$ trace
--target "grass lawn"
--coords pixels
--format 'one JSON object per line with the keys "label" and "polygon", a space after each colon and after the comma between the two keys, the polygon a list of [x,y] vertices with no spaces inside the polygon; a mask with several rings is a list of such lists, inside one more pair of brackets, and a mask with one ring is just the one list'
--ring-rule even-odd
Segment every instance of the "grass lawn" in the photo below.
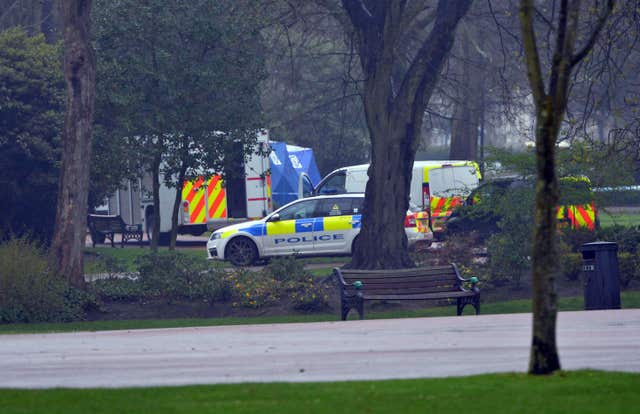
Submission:
{"label": "grass lawn", "polygon": [[[337,311],[333,313],[298,314],[283,316],[255,317],[235,317],[217,318],[138,320],[125,320],[61,323],[8,324],[0,325],[0,334],[63,332],[113,330],[150,329],[202,326],[212,326],[279,323],[299,323],[329,321],[338,321],[339,317]],[[381,319],[411,317],[433,317],[456,316],[455,303],[450,306],[435,307],[413,310],[405,310],[378,312],[367,309],[366,319]],[[481,303],[481,314],[531,313],[531,301],[527,299],[488,303]],[[584,309],[582,297],[568,297],[559,299],[559,311],[576,311]],[[621,301],[623,309],[640,308],[640,291],[626,291],[621,293]],[[468,305],[465,309],[465,314],[472,315],[474,309]],[[357,319],[357,312],[350,312],[350,319]]]}
{"label": "grass lawn", "polygon": [[67,389],[37,390],[0,390],[2,414],[35,413],[59,414],[142,413],[222,413],[226,414],[247,413],[450,413],[472,412],[476,414],[515,413],[522,414],[587,413],[637,413],[640,406],[640,375],[594,371],[559,372],[553,376],[533,377],[522,374],[484,375],[458,378],[320,383],[277,383],[148,388],[71,390]]}
{"label": "grass lawn", "polygon": [[620,213],[612,214],[602,210],[599,213],[600,227],[609,227],[614,225],[631,226],[635,226],[640,225],[640,214],[634,214]]}

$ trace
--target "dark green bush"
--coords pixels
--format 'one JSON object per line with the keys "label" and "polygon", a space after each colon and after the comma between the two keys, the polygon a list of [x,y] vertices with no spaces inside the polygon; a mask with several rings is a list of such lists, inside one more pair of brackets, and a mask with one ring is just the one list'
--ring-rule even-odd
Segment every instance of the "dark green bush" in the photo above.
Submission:
{"label": "dark green bush", "polygon": [[596,241],[598,235],[593,231],[588,230],[583,228],[579,229],[563,228],[561,234],[561,238],[564,243],[569,247],[570,251],[575,253],[579,251],[580,247],[584,244]]}
{"label": "dark green bush", "polygon": [[619,276],[620,284],[623,289],[628,288],[632,281],[640,281],[640,253],[631,253],[623,252],[618,254]]}
{"label": "dark green bush", "polygon": [[580,276],[582,269],[582,254],[578,253],[567,253],[561,256],[561,261],[562,273],[564,277],[568,280],[573,281],[577,280]]}
{"label": "dark green bush", "polygon": [[278,302],[280,299],[283,286],[281,282],[277,280],[268,272],[255,272],[245,269],[238,269],[228,276],[232,293],[233,306],[241,307],[258,308]]}
{"label": "dark green bush", "polygon": [[178,252],[163,252],[162,254],[150,253],[139,257],[136,262],[138,266],[140,280],[145,296],[151,298],[160,298],[171,302],[182,299],[193,299],[197,297],[197,283],[201,273],[207,271],[208,267],[205,259],[199,260]]}
{"label": "dark green bush", "polygon": [[304,263],[301,261],[296,259],[295,255],[290,256],[286,256],[273,258],[265,268],[265,271],[275,279],[279,281],[284,281],[300,279],[304,279],[306,275],[304,268]]}
{"label": "dark green bush", "polygon": [[82,319],[85,309],[95,303],[91,295],[71,287],[66,280],[52,273],[48,266],[46,252],[32,242],[24,238],[10,240],[0,245],[0,312],[0,323],[31,322],[61,322]]}
{"label": "dark green bush", "polygon": [[599,229],[597,232],[597,236],[598,240],[617,243],[619,252],[635,253],[640,245],[640,227],[623,226],[618,225],[608,227]]}
{"label": "dark green bush", "polygon": [[316,281],[310,276],[305,279],[300,279],[295,281],[291,281],[287,289],[294,309],[307,312],[317,312],[329,309],[329,295],[332,287],[328,283],[324,283]]}
{"label": "dark green bush", "polygon": [[220,267],[211,267],[205,258],[199,259],[177,252],[164,252],[160,254],[152,253],[139,257],[137,261],[139,272],[140,287],[145,298],[152,299],[163,299],[169,303],[179,300],[200,300],[211,303],[218,301],[225,301],[231,299],[231,282],[227,273]]}
{"label": "dark green bush", "polygon": [[138,280],[133,280],[129,278],[110,278],[106,279],[100,279],[92,283],[92,288],[96,295],[103,300],[125,302],[133,302],[139,300],[144,296],[141,282]]}

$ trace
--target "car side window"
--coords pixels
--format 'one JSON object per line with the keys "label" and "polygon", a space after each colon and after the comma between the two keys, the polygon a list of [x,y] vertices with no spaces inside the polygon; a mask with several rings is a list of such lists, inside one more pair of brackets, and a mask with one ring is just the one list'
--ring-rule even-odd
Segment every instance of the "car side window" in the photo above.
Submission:
{"label": "car side window", "polygon": [[328,178],[328,180],[323,183],[319,191],[319,194],[324,195],[338,194],[342,194],[346,193],[345,180],[346,182],[346,175],[344,172],[340,172]]}
{"label": "car side window", "polygon": [[353,198],[334,198],[330,199],[324,200],[320,203],[319,210],[319,217],[328,217],[350,215],[357,214],[359,213],[354,213],[354,209]]}
{"label": "car side window", "polygon": [[315,216],[315,211],[317,204],[317,200],[309,200],[297,203],[286,208],[279,212],[280,220],[290,220],[306,218],[311,218]]}

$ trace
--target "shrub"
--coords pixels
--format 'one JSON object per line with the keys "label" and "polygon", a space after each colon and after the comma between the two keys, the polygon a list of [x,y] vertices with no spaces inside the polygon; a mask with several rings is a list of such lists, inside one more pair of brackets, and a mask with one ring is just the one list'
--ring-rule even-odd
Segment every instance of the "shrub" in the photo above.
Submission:
{"label": "shrub", "polygon": [[127,278],[109,278],[97,280],[92,283],[92,288],[95,293],[100,299],[121,302],[131,302],[139,300],[143,297],[143,291],[141,282],[138,280],[134,280]]}
{"label": "shrub", "polygon": [[279,281],[295,280],[300,279],[304,279],[306,275],[304,268],[304,263],[296,259],[295,255],[287,256],[273,258],[270,263],[266,266],[265,270],[270,276]]}
{"label": "shrub", "polygon": [[531,244],[530,235],[523,231],[515,231],[503,232],[491,236],[487,243],[487,251],[489,259],[488,264],[488,282],[495,286],[504,286],[513,283],[516,288],[521,288],[522,277],[531,269]]}
{"label": "shrub", "polygon": [[600,240],[617,243],[619,252],[635,253],[640,245],[640,227],[633,227],[627,226],[616,225],[599,229],[597,233],[598,240]]}
{"label": "shrub", "polygon": [[192,299],[197,297],[197,288],[196,286],[199,275],[207,270],[207,264],[204,259],[199,260],[178,252],[163,252],[162,254],[154,253],[150,253],[139,257],[136,261],[139,270],[142,287],[146,297],[151,298],[161,298],[170,303],[176,300],[185,299]]}
{"label": "shrub", "polygon": [[84,310],[94,303],[90,295],[71,287],[66,280],[52,273],[48,266],[46,252],[41,248],[25,238],[10,239],[0,246],[0,307],[0,323],[29,322],[60,322],[81,319],[84,315]]}
{"label": "shrub", "polygon": [[293,281],[289,281],[287,285],[287,291],[290,299],[295,310],[310,312],[316,312],[325,310],[329,308],[329,295],[331,287],[329,283],[314,281],[313,277],[309,275],[304,279],[300,279]]}
{"label": "shrub", "polygon": [[633,254],[631,253],[623,252],[618,254],[619,276],[620,284],[622,288],[628,288],[632,281],[640,281],[640,253]]}
{"label": "shrub", "polygon": [[592,242],[596,241],[597,234],[590,230],[584,228],[580,229],[563,228],[561,233],[562,237],[561,238],[564,243],[568,246],[571,252],[578,252],[580,248],[583,244]]}
{"label": "shrub", "polygon": [[232,297],[233,306],[237,306],[253,308],[259,308],[277,302],[280,298],[280,292],[282,287],[282,283],[275,279],[267,272],[252,272],[246,269],[237,269],[228,277],[233,291]]}
{"label": "shrub", "polygon": [[573,281],[578,280],[582,270],[582,255],[579,253],[567,253],[561,256],[561,261],[562,273],[567,280]]}

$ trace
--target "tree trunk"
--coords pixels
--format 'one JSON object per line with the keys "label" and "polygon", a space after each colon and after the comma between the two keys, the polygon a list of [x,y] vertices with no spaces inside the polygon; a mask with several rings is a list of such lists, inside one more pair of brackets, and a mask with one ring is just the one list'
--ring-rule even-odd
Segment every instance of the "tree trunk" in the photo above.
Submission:
{"label": "tree trunk", "polygon": [[158,156],[153,160],[151,173],[152,179],[152,195],[154,208],[153,211],[153,219],[151,224],[152,228],[152,237],[150,241],[150,247],[152,251],[157,252],[160,238],[160,183],[159,179],[160,171],[160,157]]}
{"label": "tree trunk", "polygon": [[[394,128],[382,121],[380,126],[370,127],[372,146],[370,167],[368,171],[369,179],[366,186],[366,196],[361,231],[357,241],[357,247],[352,258],[351,267],[363,269],[403,268],[416,266],[407,251],[407,238],[404,229],[404,222],[409,205],[409,191],[412,174],[412,169],[418,142],[416,138],[421,122],[416,124],[406,123]],[[375,115],[380,109],[375,101],[371,100],[365,104],[372,123],[375,122]]]}
{"label": "tree trunk", "polygon": [[483,75],[472,67],[471,53],[469,45],[471,41],[468,34],[465,34],[462,44],[463,58],[461,68],[461,82],[460,87],[461,93],[455,105],[452,123],[451,145],[450,148],[449,158],[453,160],[476,160],[478,157],[477,151],[478,143],[478,129],[481,110]]}
{"label": "tree trunk", "polygon": [[56,271],[67,278],[74,286],[84,287],[83,264],[83,251],[85,244],[90,162],[91,158],[91,138],[95,93],[95,57],[90,42],[90,0],[68,0],[61,3],[64,26],[64,43],[65,47],[64,72],[67,88],[67,108],[64,128],[62,162],[60,174],[56,222],[51,252]]}
{"label": "tree trunk", "polygon": [[536,211],[534,230],[532,282],[533,288],[533,332],[529,368],[529,372],[536,374],[547,374],[560,369],[560,363],[556,341],[557,297],[555,290],[555,280],[559,267],[555,209],[558,204],[559,196],[558,184],[555,169],[555,144],[562,115],[553,110],[553,106],[549,104],[537,119],[536,130],[537,174],[535,207]]}
{"label": "tree trunk", "polygon": [[409,204],[409,194],[412,171],[425,109],[440,75],[440,71],[453,44],[456,27],[470,6],[472,1],[462,0],[440,0],[435,11],[435,18],[431,31],[420,47],[399,84],[400,88],[394,91],[392,76],[395,66],[396,51],[394,47],[398,42],[405,22],[415,17],[410,10],[416,5],[402,1],[352,0],[341,0],[355,31],[359,55],[364,77],[364,108],[371,139],[371,156],[361,230],[350,266],[356,268],[398,268],[415,266],[408,254],[404,222]]}
{"label": "tree trunk", "polygon": [[169,250],[175,250],[176,246],[177,235],[178,225],[178,220],[182,199],[182,185],[185,181],[186,169],[187,171],[186,163],[183,163],[180,169],[178,176],[177,184],[172,213],[171,223],[172,223],[171,229],[170,242]]}

